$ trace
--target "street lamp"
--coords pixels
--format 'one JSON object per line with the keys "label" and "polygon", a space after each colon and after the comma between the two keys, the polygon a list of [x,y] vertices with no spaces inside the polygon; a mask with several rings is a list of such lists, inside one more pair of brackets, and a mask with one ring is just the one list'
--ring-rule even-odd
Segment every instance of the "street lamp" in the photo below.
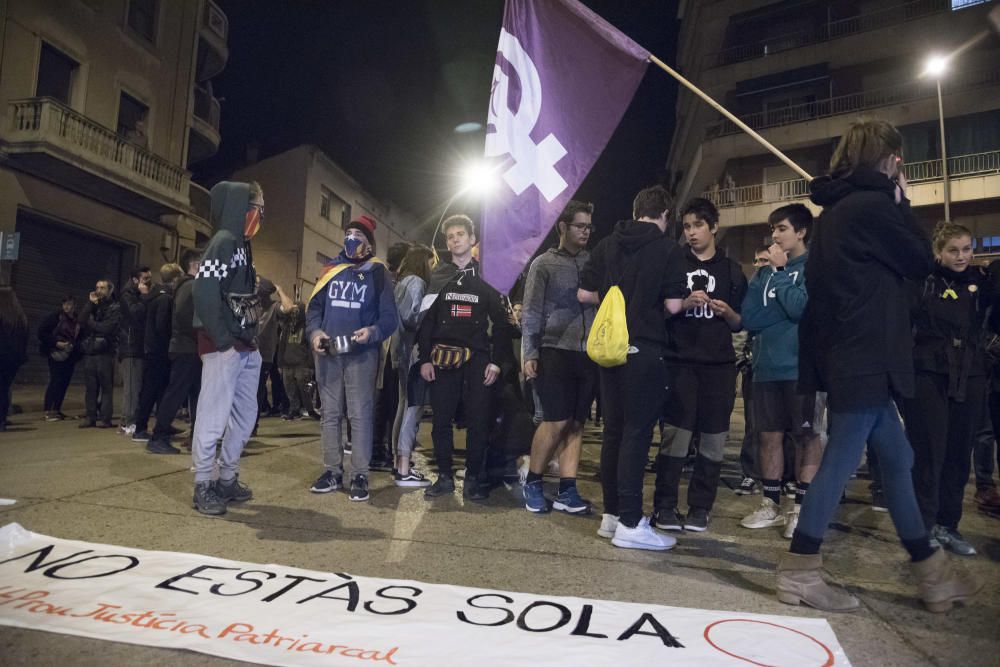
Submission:
{"label": "street lamp", "polygon": [[500,165],[482,161],[467,163],[459,172],[460,187],[447,201],[442,211],[431,240],[431,248],[434,249],[434,243],[449,209],[459,197],[471,194],[483,199],[492,193],[498,185],[498,173]]}
{"label": "street lamp", "polygon": [[943,180],[945,221],[950,223],[950,185],[948,172],[943,105],[941,86],[941,78],[947,70],[949,58],[937,54],[927,60],[923,75],[935,77],[939,116],[941,153],[941,165]]}

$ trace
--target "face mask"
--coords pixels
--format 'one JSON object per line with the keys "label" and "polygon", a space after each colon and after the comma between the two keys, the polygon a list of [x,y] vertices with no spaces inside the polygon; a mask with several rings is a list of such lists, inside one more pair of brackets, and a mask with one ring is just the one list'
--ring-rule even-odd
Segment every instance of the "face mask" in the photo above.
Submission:
{"label": "face mask", "polygon": [[357,259],[363,257],[366,252],[365,242],[363,240],[352,237],[347,237],[344,242],[345,254],[348,258]]}
{"label": "face mask", "polygon": [[259,231],[262,221],[262,217],[260,207],[256,206],[251,206],[247,212],[245,217],[244,236],[245,238],[250,239]]}

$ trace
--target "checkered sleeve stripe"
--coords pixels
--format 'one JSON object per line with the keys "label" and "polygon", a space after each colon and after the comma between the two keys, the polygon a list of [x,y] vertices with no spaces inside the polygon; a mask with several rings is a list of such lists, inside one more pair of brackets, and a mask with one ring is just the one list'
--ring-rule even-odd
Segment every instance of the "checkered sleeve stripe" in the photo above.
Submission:
{"label": "checkered sleeve stripe", "polygon": [[202,261],[196,278],[208,278],[223,279],[228,276],[228,268],[226,264],[220,260],[214,259],[207,259]]}
{"label": "checkered sleeve stripe", "polygon": [[235,267],[238,266],[245,266],[247,263],[247,259],[246,252],[245,248],[238,248],[234,253],[231,266]]}

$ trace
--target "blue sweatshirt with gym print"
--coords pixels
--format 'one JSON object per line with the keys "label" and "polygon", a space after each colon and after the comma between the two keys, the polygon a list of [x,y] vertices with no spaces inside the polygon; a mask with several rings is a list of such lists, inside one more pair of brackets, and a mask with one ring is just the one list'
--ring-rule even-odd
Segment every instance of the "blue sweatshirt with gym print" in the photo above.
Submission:
{"label": "blue sweatshirt with gym print", "polygon": [[330,337],[347,336],[364,327],[370,327],[372,331],[367,346],[375,345],[389,338],[395,331],[398,325],[398,317],[393,292],[393,285],[384,265],[380,262],[366,261],[358,263],[350,262],[341,254],[334,263],[347,265],[332,277],[311,298],[306,309],[306,335],[311,339],[314,333],[321,330]]}

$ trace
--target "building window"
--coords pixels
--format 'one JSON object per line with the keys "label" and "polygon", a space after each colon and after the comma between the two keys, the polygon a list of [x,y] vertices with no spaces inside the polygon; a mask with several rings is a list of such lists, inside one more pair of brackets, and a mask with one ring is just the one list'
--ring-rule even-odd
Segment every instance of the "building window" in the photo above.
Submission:
{"label": "building window", "polygon": [[331,212],[331,205],[333,196],[331,192],[328,188],[321,186],[321,193],[320,216],[326,220],[330,220]]}
{"label": "building window", "polygon": [[130,28],[136,33],[144,38],[151,43],[155,43],[158,9],[158,0],[129,0],[128,4],[127,23]]}
{"label": "building window", "polygon": [[121,92],[120,97],[117,128],[118,134],[143,148],[148,148],[148,138],[146,124],[149,110],[147,106],[127,93]]}
{"label": "building window", "polygon": [[36,84],[36,97],[52,97],[66,105],[70,104],[73,85],[76,73],[79,68],[79,64],[58,50],[42,41],[39,63],[38,76]]}
{"label": "building window", "polygon": [[341,202],[342,206],[341,211],[341,225],[342,229],[346,230],[347,226],[351,221],[351,206],[345,202]]}

